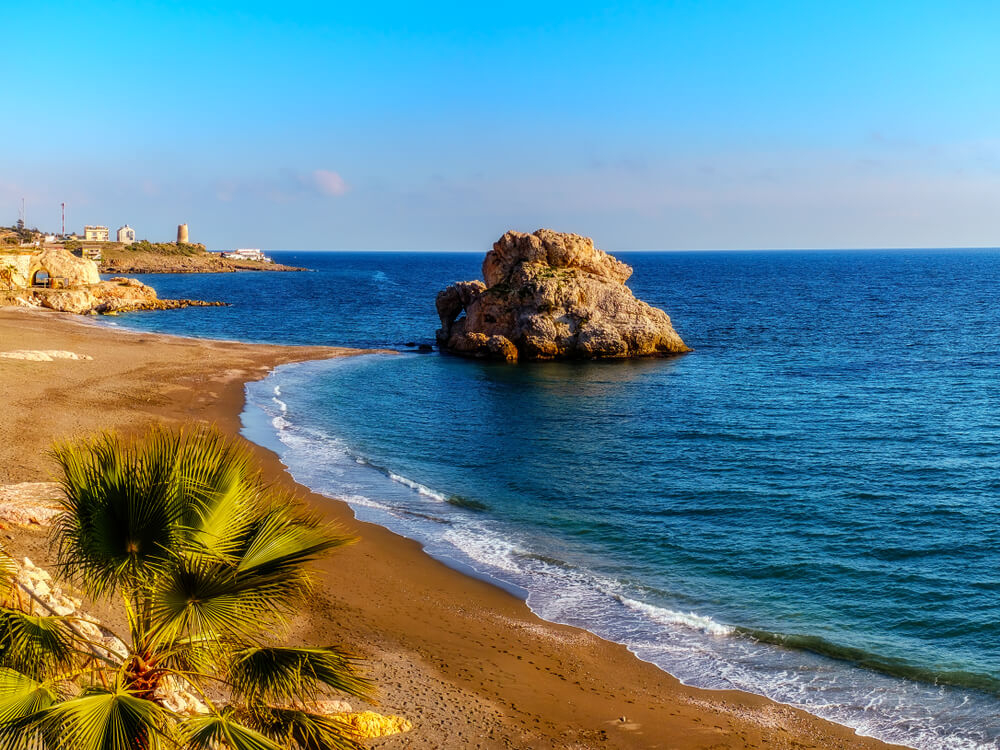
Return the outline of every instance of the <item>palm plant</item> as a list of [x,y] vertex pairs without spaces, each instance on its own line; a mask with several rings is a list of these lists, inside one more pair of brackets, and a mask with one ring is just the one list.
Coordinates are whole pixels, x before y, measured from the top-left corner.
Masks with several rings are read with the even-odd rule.
[[[53,526],[60,573],[92,596],[121,600],[128,632],[118,635],[73,616],[61,616],[25,596],[29,589],[17,586],[17,565],[0,551],[0,747],[16,750],[153,750],[161,747],[200,750],[359,749],[348,725],[322,713],[316,703],[332,691],[370,699],[373,685],[360,674],[356,657],[336,647],[297,648],[281,645],[280,634],[310,586],[308,567],[318,556],[353,539],[304,511],[292,496],[265,485],[246,448],[209,429],[171,431],[157,428],[132,441],[107,432],[91,440],[57,445],[51,452],[62,471],[63,507]],[[176,696],[185,694],[195,710],[179,710]]]

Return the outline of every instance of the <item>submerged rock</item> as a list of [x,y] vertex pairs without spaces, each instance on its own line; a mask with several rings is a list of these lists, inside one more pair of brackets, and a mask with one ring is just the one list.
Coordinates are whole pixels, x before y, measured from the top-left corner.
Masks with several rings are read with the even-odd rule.
[[635,298],[625,283],[632,274],[631,267],[595,247],[589,238],[542,229],[531,234],[509,231],[500,238],[486,256],[482,268],[485,282],[473,281],[455,283],[437,294],[436,305],[441,324],[436,337],[441,348],[459,355],[513,361],[520,359],[609,358],[668,356],[691,351],[672,327],[668,314]]

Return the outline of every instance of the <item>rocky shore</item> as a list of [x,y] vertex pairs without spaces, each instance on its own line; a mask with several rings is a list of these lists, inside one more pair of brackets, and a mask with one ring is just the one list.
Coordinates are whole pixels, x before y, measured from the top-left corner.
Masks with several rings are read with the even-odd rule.
[[531,234],[509,231],[498,240],[484,259],[482,270],[485,281],[456,282],[437,295],[436,305],[441,324],[436,339],[443,350],[465,356],[505,360],[592,359],[613,359],[674,355],[690,351],[673,328],[668,314],[637,299],[625,284],[632,273],[632,268],[594,246],[590,238],[541,229]]
[[159,299],[154,288],[133,279],[119,277],[84,287],[65,289],[30,289],[14,296],[13,304],[32,307],[42,307],[62,312],[111,315],[132,311],[177,309],[194,306],[227,306],[226,302],[185,299]]
[[[37,252],[0,255],[0,306],[40,307],[58,311],[80,314],[114,314],[131,311],[175,309],[192,306],[223,306],[227,303],[184,299],[159,299],[154,288],[135,279],[116,277],[102,282],[96,262],[78,257],[63,249],[48,248]],[[43,286],[38,280],[44,276],[47,286]]]

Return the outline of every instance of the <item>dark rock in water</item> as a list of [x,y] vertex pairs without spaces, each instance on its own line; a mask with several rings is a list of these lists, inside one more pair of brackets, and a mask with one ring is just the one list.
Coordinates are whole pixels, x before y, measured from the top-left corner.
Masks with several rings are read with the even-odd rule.
[[485,257],[482,268],[485,282],[473,281],[455,283],[437,294],[436,305],[442,326],[436,334],[440,348],[459,355],[512,361],[572,358],[624,358],[674,355],[690,351],[673,328],[668,314],[635,298],[624,282],[632,275],[631,267],[593,246],[589,238],[542,229],[530,234],[508,231]]
[[409,341],[404,344],[405,347],[413,348],[417,347],[417,343],[412,341]]
[[425,353],[429,352],[433,352],[433,347],[428,344],[420,344],[418,348],[418,352]]

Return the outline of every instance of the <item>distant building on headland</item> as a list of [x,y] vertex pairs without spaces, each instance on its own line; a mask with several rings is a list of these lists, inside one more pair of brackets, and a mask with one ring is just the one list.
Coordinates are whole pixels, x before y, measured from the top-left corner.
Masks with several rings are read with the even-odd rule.
[[117,242],[125,244],[130,244],[134,243],[136,238],[134,229],[127,224],[117,229]]
[[105,242],[109,241],[109,229],[105,226],[96,225],[94,226],[89,225],[85,227],[85,233],[84,237],[85,241]]
[[230,251],[222,252],[221,256],[228,259],[235,260],[264,262],[265,263],[273,263],[272,259],[262,253],[260,249],[241,248]]
[[188,226],[185,222],[184,224],[178,224],[177,235],[177,243],[180,244],[184,243],[185,244],[189,242],[189,237]]

